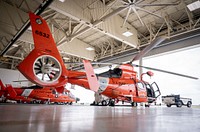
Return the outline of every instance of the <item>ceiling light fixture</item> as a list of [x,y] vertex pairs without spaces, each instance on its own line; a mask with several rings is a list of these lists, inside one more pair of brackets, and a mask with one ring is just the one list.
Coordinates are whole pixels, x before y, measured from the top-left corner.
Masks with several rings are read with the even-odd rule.
[[134,34],[128,31],[125,32],[121,35],[123,35],[127,37],[131,36],[132,35]]
[[87,47],[86,50],[93,51],[95,49],[92,47]]
[[15,44],[11,45],[14,47],[18,47],[20,45]]
[[65,0],[58,0],[61,2],[65,2]]
[[67,57],[63,57],[64,60],[69,60],[71,59]]
[[200,1],[195,1],[197,2],[194,2],[188,5],[187,6],[190,11],[193,11],[200,8]]

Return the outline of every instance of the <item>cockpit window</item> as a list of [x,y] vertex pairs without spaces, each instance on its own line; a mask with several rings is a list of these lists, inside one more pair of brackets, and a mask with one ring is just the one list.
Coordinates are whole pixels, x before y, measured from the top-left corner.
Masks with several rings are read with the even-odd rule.
[[145,88],[144,84],[141,82],[139,82],[136,84],[138,89],[140,90],[144,90]]
[[103,73],[98,74],[98,76],[103,77],[107,77],[120,78],[122,74],[122,69],[118,68],[114,68],[113,70],[110,70]]

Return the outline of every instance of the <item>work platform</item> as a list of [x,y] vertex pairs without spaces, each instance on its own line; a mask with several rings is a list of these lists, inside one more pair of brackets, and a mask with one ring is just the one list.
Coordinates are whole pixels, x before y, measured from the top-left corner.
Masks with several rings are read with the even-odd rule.
[[14,104],[8,105],[0,104],[0,132],[13,132],[17,131],[24,132],[85,132],[173,132],[196,132],[200,131],[200,108],[196,107],[189,108],[185,107],[180,108],[174,107],[168,108],[164,106],[154,106],[149,108],[141,107],[134,108],[125,106],[108,107],[96,106],[78,106],[56,105],[30,105],[26,104],[20,105]]

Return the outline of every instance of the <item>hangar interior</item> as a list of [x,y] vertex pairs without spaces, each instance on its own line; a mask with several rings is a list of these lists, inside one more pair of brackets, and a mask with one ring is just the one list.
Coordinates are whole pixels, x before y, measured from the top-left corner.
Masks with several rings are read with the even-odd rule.
[[[157,46],[145,56],[153,56],[158,54],[169,53],[182,49],[188,49],[198,47],[200,40],[200,24],[199,1],[191,0],[172,0],[168,1],[158,0],[85,0],[46,0],[42,1],[38,0],[34,1],[20,0],[21,1],[5,0],[0,0],[1,4],[0,5],[1,14],[0,19],[0,51],[1,55],[0,58],[1,78],[7,83],[18,80],[26,80],[21,74],[15,72],[11,73],[3,69],[17,70],[16,67],[34,48],[34,44],[32,36],[32,31],[28,14],[30,12],[40,15],[46,20],[49,26],[60,53],[65,63],[67,69],[78,70],[84,70],[83,64],[80,64],[84,59],[100,63],[118,63],[130,61],[132,58],[147,46],[156,38],[160,36],[166,36],[168,39]],[[98,68],[106,65],[97,64],[99,65],[93,65],[94,68]],[[6,72],[8,77],[12,74],[15,79],[10,77],[5,78]],[[24,83],[24,85],[33,85],[30,83]]]
[[[15,80],[22,80],[26,79],[17,71],[18,64],[25,59],[30,52],[34,49],[34,46],[28,13],[31,12],[44,18],[47,22],[59,51],[67,69],[74,70],[84,70],[84,65],[79,63],[85,60],[89,60],[93,62],[104,63],[117,63],[129,61],[152,42],[156,37],[164,36],[168,38],[148,53],[145,57],[148,57],[165,53],[170,53],[184,49],[192,49],[200,46],[200,1],[196,0],[42,0],[0,0],[0,76],[4,83],[9,83]],[[15,130],[40,132],[43,131],[92,131],[121,131],[139,131],[199,131],[199,107],[185,108],[171,108],[157,107],[145,108],[139,105],[137,108],[129,107],[96,107],[73,106],[69,107],[56,105],[11,105],[0,104],[0,132],[9,132]],[[97,68],[105,66],[100,64],[96,65],[94,63],[93,67]],[[173,83],[179,79],[172,79],[167,83]],[[199,86],[199,82],[190,81],[196,86]],[[184,85],[184,78],[180,86]],[[199,95],[195,100],[199,100]],[[163,81],[167,82],[164,77]]]

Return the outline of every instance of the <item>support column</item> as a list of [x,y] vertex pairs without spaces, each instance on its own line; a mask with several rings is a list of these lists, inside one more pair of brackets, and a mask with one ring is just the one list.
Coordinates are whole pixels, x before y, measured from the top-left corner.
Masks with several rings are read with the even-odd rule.
[[[143,72],[143,71],[142,67],[139,67],[139,78]],[[143,65],[143,60],[142,57],[139,61],[139,65]]]

